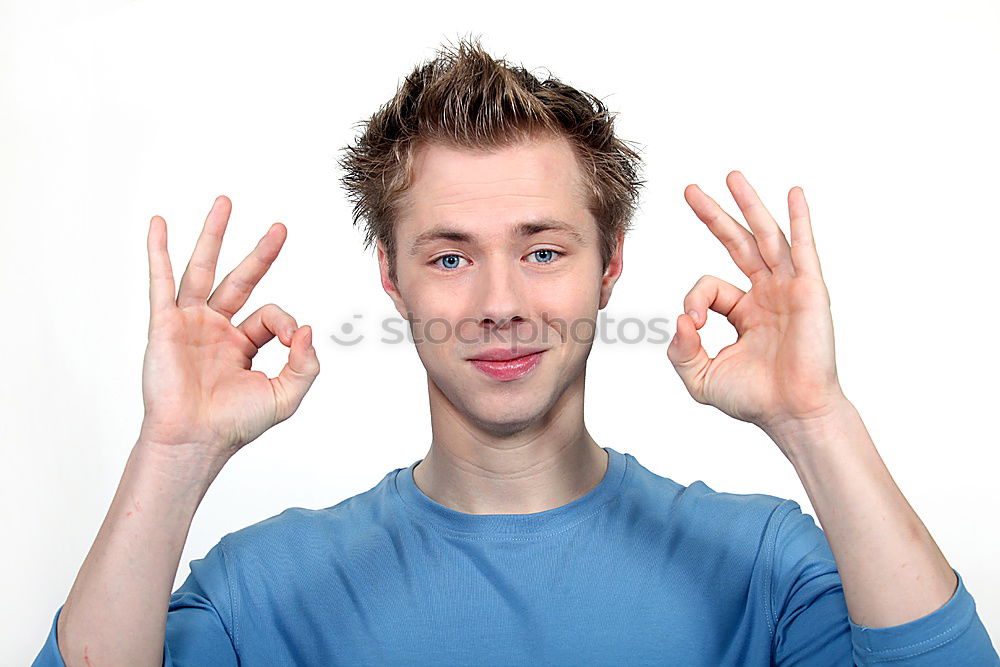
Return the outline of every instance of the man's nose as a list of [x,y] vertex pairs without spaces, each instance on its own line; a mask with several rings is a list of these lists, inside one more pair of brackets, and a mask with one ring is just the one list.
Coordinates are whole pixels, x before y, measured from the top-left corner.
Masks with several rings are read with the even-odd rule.
[[504,329],[509,327],[514,322],[524,320],[527,313],[521,274],[518,267],[506,262],[487,262],[488,266],[479,275],[480,282],[477,286],[478,297],[476,306],[477,310],[476,315],[482,327]]

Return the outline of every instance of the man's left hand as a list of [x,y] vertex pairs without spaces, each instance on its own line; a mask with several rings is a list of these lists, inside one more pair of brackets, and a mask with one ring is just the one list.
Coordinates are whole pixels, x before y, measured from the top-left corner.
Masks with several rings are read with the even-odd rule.
[[[788,193],[791,245],[744,176],[736,170],[727,176],[727,185],[753,233],[734,219],[696,185],[689,185],[684,192],[687,203],[727,249],[737,266],[752,282],[748,292],[716,277],[704,275],[684,298],[684,312],[677,320],[677,332],[667,348],[668,357],[692,397],[700,403],[712,405],[734,418],[758,425],[768,433],[830,417],[847,402],[837,376],[830,302],[813,239],[808,207],[801,187],[793,187]],[[725,316],[738,332],[738,340],[710,359],[697,331],[706,324],[708,309]]]

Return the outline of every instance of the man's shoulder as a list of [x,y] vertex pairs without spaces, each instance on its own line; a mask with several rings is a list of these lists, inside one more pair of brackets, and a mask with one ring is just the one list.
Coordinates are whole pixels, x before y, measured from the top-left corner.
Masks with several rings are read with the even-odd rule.
[[222,539],[227,552],[250,552],[265,553],[277,550],[289,550],[298,551],[315,548],[331,548],[335,545],[342,545],[353,535],[364,532],[392,515],[389,505],[393,476],[396,471],[392,471],[372,488],[347,498],[330,507],[313,509],[297,506],[287,508],[279,513],[228,534]]
[[657,474],[646,468],[630,457],[635,469],[628,492],[633,503],[641,505],[648,511],[659,513],[674,526],[680,523],[713,531],[746,533],[748,528],[754,532],[764,529],[769,523],[782,517],[799,506],[796,501],[764,493],[736,493],[716,490],[700,479],[685,485]]

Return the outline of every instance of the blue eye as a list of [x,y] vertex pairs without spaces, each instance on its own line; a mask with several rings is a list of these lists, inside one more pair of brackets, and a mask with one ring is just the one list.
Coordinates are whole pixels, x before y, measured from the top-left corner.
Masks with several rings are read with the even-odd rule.
[[[442,256],[432,261],[431,264],[436,264],[448,270],[452,270],[458,267],[457,262],[463,259],[457,255],[451,254]],[[451,261],[446,261],[442,264],[442,260],[453,260]]]
[[[550,249],[539,249],[529,254],[538,257],[541,261],[531,263],[554,263],[556,256],[562,256],[564,253]],[[542,257],[549,257],[549,259],[542,259]]]
[[[449,254],[438,257],[430,262],[430,263],[448,271],[455,270],[461,266],[460,262],[465,258],[455,254]],[[551,249],[540,249],[529,253],[529,257],[534,256],[539,261],[534,261],[529,263],[549,264],[555,262],[557,258],[563,256],[565,253]]]

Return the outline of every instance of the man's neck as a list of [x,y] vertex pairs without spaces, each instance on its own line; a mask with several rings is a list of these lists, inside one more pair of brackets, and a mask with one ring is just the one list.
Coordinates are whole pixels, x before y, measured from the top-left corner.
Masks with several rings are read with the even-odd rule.
[[423,493],[440,504],[455,510],[471,514],[522,514],[539,512],[562,506],[586,494],[602,480],[608,468],[608,454],[591,437],[584,424],[582,386],[568,390],[542,423],[513,436],[501,437],[489,434],[466,421],[453,405],[437,403],[445,398],[431,382],[431,403],[433,439],[429,452],[413,470],[413,481]]

